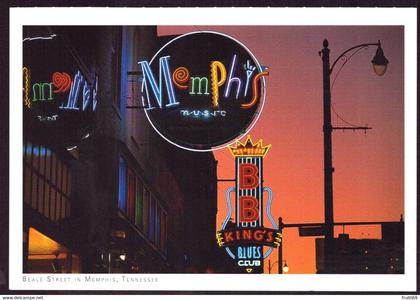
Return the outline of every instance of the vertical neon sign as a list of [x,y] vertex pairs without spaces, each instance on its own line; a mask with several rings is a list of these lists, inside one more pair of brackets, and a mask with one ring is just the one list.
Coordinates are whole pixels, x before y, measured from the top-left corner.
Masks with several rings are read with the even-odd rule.
[[[229,188],[226,192],[226,198],[228,209],[228,213],[222,225],[221,230],[217,232],[216,237],[219,247],[224,247],[229,256],[234,259],[239,267],[244,267],[247,273],[253,272],[255,267],[262,268],[263,260],[271,254],[273,248],[278,246],[281,241],[281,235],[271,214],[272,192],[268,187],[263,187],[263,159],[272,145],[263,146],[262,139],[254,144],[249,135],[247,139],[243,144],[237,141],[235,146],[228,148],[235,158],[235,187]],[[266,215],[273,228],[264,227],[264,208],[263,193],[268,192],[268,197],[265,209]],[[233,211],[230,196],[233,191],[235,192],[235,222],[231,222]],[[264,253],[264,246],[268,246],[268,250]]]

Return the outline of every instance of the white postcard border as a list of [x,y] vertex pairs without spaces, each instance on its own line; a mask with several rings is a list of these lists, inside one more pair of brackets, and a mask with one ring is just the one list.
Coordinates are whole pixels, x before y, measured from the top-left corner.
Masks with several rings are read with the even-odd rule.
[[[10,257],[9,276],[9,289],[15,290],[166,290],[197,291],[201,290],[226,291],[416,291],[417,188],[416,184],[417,132],[417,54],[417,17],[415,8],[10,8],[10,183],[10,224],[9,253]],[[22,216],[23,212],[22,189],[22,109],[21,91],[22,47],[22,26],[27,25],[199,25],[394,25],[405,26],[404,63],[405,135],[404,147],[405,151],[405,274],[391,275],[299,275],[295,274],[275,275],[240,274],[236,275],[214,274],[22,274]],[[95,282],[86,282],[86,276],[92,276]],[[132,279],[132,282],[125,281],[122,276]]]

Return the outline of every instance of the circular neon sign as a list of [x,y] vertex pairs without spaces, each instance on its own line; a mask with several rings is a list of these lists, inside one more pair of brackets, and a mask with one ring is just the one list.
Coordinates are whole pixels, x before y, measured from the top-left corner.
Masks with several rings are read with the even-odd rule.
[[200,31],[182,35],[173,39],[162,47],[153,57],[150,62],[140,60],[139,65],[142,71],[142,101],[146,115],[153,128],[167,141],[181,148],[193,151],[209,151],[222,148],[249,132],[257,120],[263,108],[266,93],[264,76],[268,76],[267,68],[260,65],[256,58],[247,47],[237,40],[225,34],[207,31]]

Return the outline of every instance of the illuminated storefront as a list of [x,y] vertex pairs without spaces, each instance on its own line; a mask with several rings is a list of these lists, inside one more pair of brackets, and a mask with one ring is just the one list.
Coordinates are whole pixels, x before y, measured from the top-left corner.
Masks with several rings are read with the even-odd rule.
[[29,228],[28,243],[28,252],[27,273],[80,273],[80,259],[78,255],[73,254],[69,249],[33,228]]
[[[120,270],[123,261],[125,265],[122,269],[129,272],[144,272],[152,269],[146,261],[148,251],[152,251],[158,256],[165,260],[167,255],[167,233],[168,213],[162,202],[145,181],[140,174],[134,167],[134,162],[130,163],[121,156],[119,160],[118,185],[118,212],[117,217],[114,222],[114,226],[112,234],[114,243],[111,251],[112,255],[117,257],[116,261],[120,260],[120,264],[114,262],[113,267]],[[138,244],[138,249],[132,246]]]
[[[37,144],[25,141],[23,151],[24,166],[23,171],[24,228],[24,252],[27,256],[24,266],[26,272],[33,273],[46,272],[61,273],[77,272],[80,268],[80,263],[77,254],[72,254],[71,240],[69,236],[69,221],[71,209],[71,188],[72,174],[65,159],[50,148]],[[61,243],[56,240],[61,239]]]

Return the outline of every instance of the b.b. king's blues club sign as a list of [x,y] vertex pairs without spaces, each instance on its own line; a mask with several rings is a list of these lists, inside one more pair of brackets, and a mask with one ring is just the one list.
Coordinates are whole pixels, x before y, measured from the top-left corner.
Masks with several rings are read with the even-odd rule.
[[[263,260],[269,256],[274,248],[280,246],[282,237],[277,225],[271,214],[272,194],[272,190],[268,187],[263,187],[263,159],[272,145],[264,146],[261,140],[254,144],[249,135],[244,144],[237,140],[236,145],[229,147],[230,151],[235,158],[235,186],[228,189],[226,193],[227,214],[219,231],[217,232],[216,237],[219,247],[223,247],[227,253],[236,263],[239,267],[244,269],[248,273],[263,273]],[[264,217],[265,215],[272,227],[264,227]],[[232,207],[231,194],[235,193],[234,207]],[[264,208],[264,192],[268,193],[268,197]],[[232,218],[234,213],[235,219]]]

